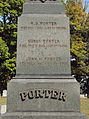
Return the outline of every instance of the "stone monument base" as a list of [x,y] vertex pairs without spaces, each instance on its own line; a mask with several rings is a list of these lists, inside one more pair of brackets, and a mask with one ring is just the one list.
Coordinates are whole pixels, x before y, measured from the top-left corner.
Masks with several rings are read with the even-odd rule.
[[7,105],[7,114],[6,112],[3,116],[2,114],[2,119],[42,119],[88,119],[87,116],[81,113],[80,112],[80,90],[79,85],[75,79],[74,79],[70,76],[59,76],[61,77],[53,76],[54,77],[50,76],[44,77],[45,76],[31,77],[27,76],[23,75],[25,76],[18,76],[13,79],[13,81],[12,79],[8,85]]
[[79,85],[75,79],[74,79],[70,76],[65,76],[55,77],[56,76],[41,77],[43,76],[35,77],[26,76],[22,75],[24,76],[19,76],[12,79],[8,85],[8,89],[7,104],[7,112],[28,112],[39,111],[44,112],[51,111],[53,112],[58,111],[56,112],[65,111],[69,112],[72,111],[80,111],[80,92]]
[[3,117],[2,115],[3,119],[87,119],[89,118],[85,115],[81,113],[77,112],[13,112],[15,113],[11,112],[13,113],[8,113],[3,115]]

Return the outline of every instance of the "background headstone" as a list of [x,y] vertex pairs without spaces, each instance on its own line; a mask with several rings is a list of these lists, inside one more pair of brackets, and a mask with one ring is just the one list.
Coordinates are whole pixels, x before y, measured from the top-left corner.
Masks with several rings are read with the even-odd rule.
[[6,107],[6,105],[2,105],[1,108],[1,114],[5,114],[6,112],[7,105]]
[[7,97],[7,90],[3,90],[3,97]]

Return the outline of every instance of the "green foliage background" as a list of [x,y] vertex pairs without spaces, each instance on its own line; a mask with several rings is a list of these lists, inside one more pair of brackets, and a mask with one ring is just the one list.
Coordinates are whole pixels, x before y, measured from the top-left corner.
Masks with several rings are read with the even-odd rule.
[[65,7],[66,9],[66,15],[69,17],[70,21],[70,32],[71,38],[70,36],[71,44],[71,55],[73,59],[74,57],[75,61],[72,62],[72,74],[75,75],[76,78],[79,82],[81,79],[82,78],[86,78],[86,76],[89,76],[89,14],[86,13],[86,10],[88,6],[83,6],[83,4],[82,0],[68,0],[66,3]]
[[17,33],[17,19],[22,13],[22,9],[23,3],[26,1],[24,0],[0,0],[0,90],[6,89],[6,85],[9,80],[15,75],[16,69],[16,49]]

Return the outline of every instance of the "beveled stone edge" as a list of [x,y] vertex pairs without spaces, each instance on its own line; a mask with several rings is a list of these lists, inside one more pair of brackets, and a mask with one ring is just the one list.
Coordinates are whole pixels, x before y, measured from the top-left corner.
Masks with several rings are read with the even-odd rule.
[[22,117],[27,116],[56,116],[56,117],[60,116],[69,117],[67,116],[71,117],[73,116],[77,117],[77,116],[81,117],[82,116],[87,118],[88,116],[82,113],[78,112],[12,112],[10,113],[8,112],[6,113],[0,116],[3,116],[1,117],[8,116],[24,116]]
[[20,78],[22,77],[19,78],[15,77],[17,78],[13,78],[10,82],[12,83],[16,82],[21,83],[35,83],[33,82],[37,83],[35,82],[42,83],[72,83],[79,84],[75,78],[68,78],[68,77],[64,79],[65,78],[52,78],[54,79],[50,78],[25,78],[27,77]]
[[46,17],[44,16],[51,17],[61,17],[61,16],[63,17],[67,17],[69,21],[69,17],[66,16],[66,14],[34,14],[36,13],[32,14],[31,13],[27,14],[23,14],[17,18],[24,17],[42,17],[40,16],[44,17],[42,16]]
[[53,74],[54,75],[50,74],[51,75],[43,74],[39,74],[41,75],[35,74],[18,74],[14,77],[12,78],[15,79],[25,79],[23,78],[28,79],[73,79],[73,77],[69,74],[60,74],[62,75],[56,74],[55,75]]

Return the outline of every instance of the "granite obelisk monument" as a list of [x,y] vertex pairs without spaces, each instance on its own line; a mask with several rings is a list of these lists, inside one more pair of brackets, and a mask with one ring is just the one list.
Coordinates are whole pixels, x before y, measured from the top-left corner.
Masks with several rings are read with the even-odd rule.
[[23,7],[23,11],[22,15],[18,18],[18,29],[17,48],[17,52],[16,73],[16,77],[12,79],[8,85],[7,106],[7,113],[3,115],[2,114],[2,119],[87,119],[87,116],[81,113],[80,112],[80,92],[79,85],[76,81],[76,80],[71,77],[70,54],[70,37],[69,20],[65,13],[64,5],[61,2],[61,0],[28,0],[24,3]]

